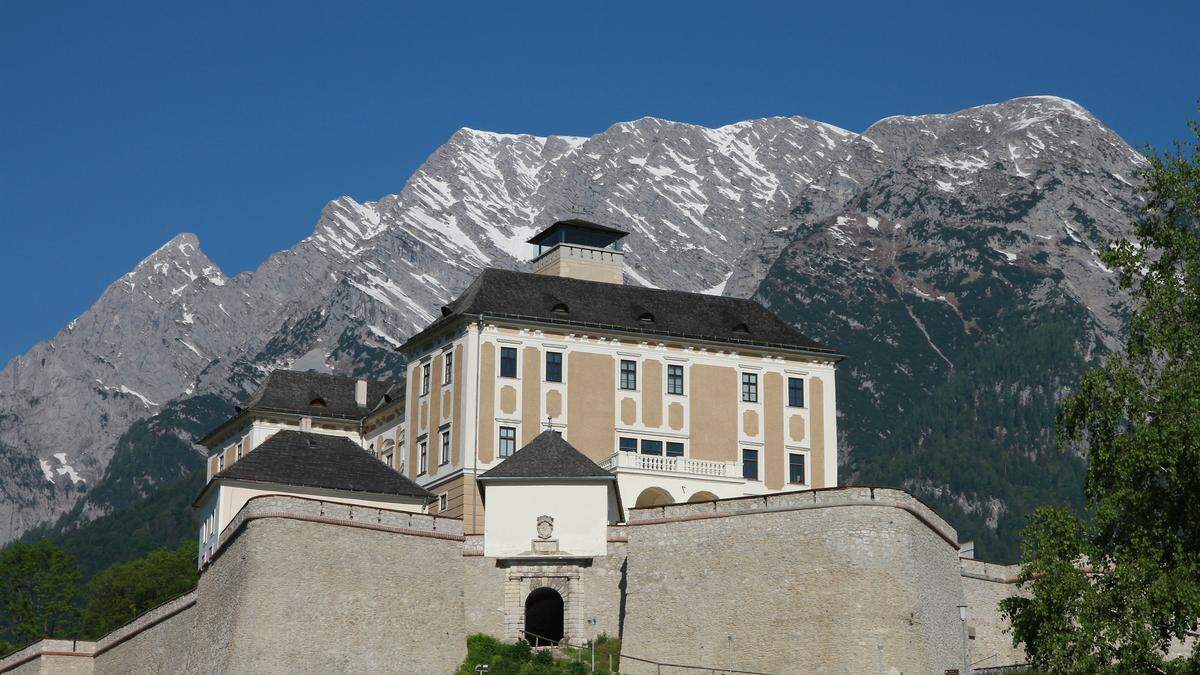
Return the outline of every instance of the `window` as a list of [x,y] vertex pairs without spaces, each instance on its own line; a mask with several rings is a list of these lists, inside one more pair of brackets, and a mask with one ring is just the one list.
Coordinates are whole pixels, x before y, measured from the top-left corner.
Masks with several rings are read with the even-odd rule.
[[377,457],[378,455],[376,451],[376,447],[374,441],[369,445],[368,451],[373,458]]
[[238,444],[236,448],[236,460],[241,460],[244,454],[244,449],[246,444],[246,440],[242,439]]
[[758,456],[759,454],[757,450],[749,449],[742,449],[742,472],[744,480],[750,480],[755,481],[759,480]]
[[513,347],[501,347],[500,377],[517,378],[517,350]]
[[637,390],[637,365],[636,361],[630,360],[621,360],[620,365],[620,388],[624,390]]
[[225,466],[225,454],[223,451],[218,458],[218,464],[217,471],[219,472],[224,470]]
[[448,384],[452,382],[453,364],[453,352],[447,351],[444,356],[444,365],[443,384]]
[[450,429],[441,430],[441,441],[440,464],[446,464],[450,462],[451,456],[450,446],[451,438]]
[[804,381],[802,378],[788,377],[788,405],[791,407],[798,407],[802,408],[805,406],[804,389]]
[[682,365],[668,365],[667,374],[667,394],[683,395],[684,391],[684,370]]
[[657,440],[641,439],[641,453],[648,455],[663,455],[663,442]]
[[638,442],[636,438],[624,437],[619,437],[619,450],[623,452],[637,452],[638,446]]
[[562,354],[558,352],[551,352],[546,352],[545,373],[545,378],[547,382],[562,382]]
[[742,373],[742,402],[758,402],[758,377],[756,373]]
[[515,427],[508,427],[502,426],[499,430],[499,456],[503,458],[509,457],[515,452],[516,446],[516,431]]
[[382,460],[385,465],[391,468],[394,468],[394,456],[392,453],[388,453],[383,456]]
[[427,445],[427,441],[420,441],[419,444],[418,467],[418,475],[423,474],[427,471],[428,452]]
[[800,453],[789,453],[788,468],[788,484],[803,485],[807,484],[806,478],[805,455]]
[[422,374],[421,395],[428,394],[430,389],[431,364],[427,362],[422,367]]
[[438,509],[439,513],[446,511],[448,507],[448,493],[441,493],[438,498]]
[[680,442],[666,442],[666,456],[671,457],[680,457],[684,456],[684,444]]

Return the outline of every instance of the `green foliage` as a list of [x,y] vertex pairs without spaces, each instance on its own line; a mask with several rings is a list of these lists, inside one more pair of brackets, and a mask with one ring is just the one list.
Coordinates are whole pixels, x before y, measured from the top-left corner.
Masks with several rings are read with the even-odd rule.
[[[1086,452],[1088,459],[1084,488],[1092,519],[1088,523],[1062,511],[1041,511],[1027,530],[1021,584],[1032,596],[1011,598],[1002,605],[1014,626],[1014,642],[1024,643],[1032,664],[1056,672],[1162,672],[1200,668],[1200,653],[1195,646],[1186,660],[1166,661],[1168,645],[1195,633],[1200,615],[1200,466],[1200,142],[1153,158],[1144,174],[1148,199],[1131,241],[1117,241],[1103,256],[1138,302],[1124,353],[1110,355],[1102,367],[1086,373],[1076,394],[1064,401],[1057,423],[1066,447]],[[1087,564],[1094,573],[1087,575],[1077,567]],[[1200,140],[1200,125],[1191,123],[1192,130]]]
[[[591,649],[576,649],[566,648],[559,650],[564,658],[556,661],[549,650],[534,652],[527,642],[505,643],[483,634],[478,634],[467,637],[467,656],[455,675],[476,675],[476,666],[484,664],[489,666],[488,675],[582,675],[590,672]],[[608,673],[608,654],[614,654],[613,663],[617,667],[620,650],[620,640],[615,640],[603,635],[596,640],[596,673]]]
[[73,637],[78,626],[79,612],[76,604],[81,576],[76,564],[58,547],[48,542],[29,543],[18,542],[0,552],[0,640],[19,647],[44,637]]
[[136,560],[111,566],[91,579],[87,585],[87,601],[83,611],[82,635],[90,639],[96,639],[131,621],[143,613],[194,588],[199,580],[196,565],[198,546],[195,540],[190,540],[173,549],[160,549]]

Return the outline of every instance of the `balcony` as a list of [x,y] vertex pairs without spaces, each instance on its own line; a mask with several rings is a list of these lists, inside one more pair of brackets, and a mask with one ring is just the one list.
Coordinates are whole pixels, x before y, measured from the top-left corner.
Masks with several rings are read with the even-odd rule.
[[669,457],[657,455],[649,455],[632,452],[618,452],[601,461],[599,466],[615,473],[623,469],[664,473],[742,480],[739,462],[728,462],[701,460],[683,457]]

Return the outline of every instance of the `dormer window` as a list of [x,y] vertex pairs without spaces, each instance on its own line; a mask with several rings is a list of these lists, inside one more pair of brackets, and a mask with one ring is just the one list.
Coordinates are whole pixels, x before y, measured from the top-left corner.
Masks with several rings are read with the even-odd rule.
[[745,334],[749,334],[750,331],[748,325],[745,322],[739,323],[733,327],[732,332],[736,333]]
[[448,305],[443,305],[440,309],[441,314],[443,317],[452,315],[453,311]]
[[327,408],[327,405],[324,399],[318,397],[311,400],[309,404],[310,407]]
[[556,304],[551,308],[551,312],[555,314],[565,315],[569,314],[569,310],[566,304],[561,302]]
[[638,318],[639,322],[648,324],[656,322],[653,314],[649,312],[643,312]]

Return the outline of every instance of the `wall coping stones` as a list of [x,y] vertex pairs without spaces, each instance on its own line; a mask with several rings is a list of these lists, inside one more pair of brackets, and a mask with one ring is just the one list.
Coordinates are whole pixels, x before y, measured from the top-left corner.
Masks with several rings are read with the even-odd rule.
[[1018,564],[1001,564],[966,558],[959,558],[962,576],[979,580],[1005,584],[1013,584],[1017,582],[1022,566]]
[[958,549],[957,531],[930,508],[918,499],[905,491],[893,488],[869,487],[838,487],[768,494],[693,503],[679,503],[660,506],[628,509],[628,527],[745,515],[843,507],[882,507],[895,508],[908,512],[950,545]]
[[194,589],[144,613],[129,623],[114,630],[97,641],[94,654],[98,656],[142,632],[194,606],[197,598],[197,593]]
[[78,657],[92,659],[96,650],[96,643],[91,641],[52,639],[46,638],[33,643],[22,649],[0,660],[0,672],[10,672],[27,663],[41,657],[55,656]]

